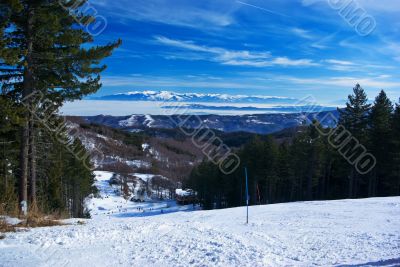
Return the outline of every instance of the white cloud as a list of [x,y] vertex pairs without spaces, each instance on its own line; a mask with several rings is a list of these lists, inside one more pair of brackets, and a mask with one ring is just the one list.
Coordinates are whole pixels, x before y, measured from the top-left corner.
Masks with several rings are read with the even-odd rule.
[[328,63],[327,68],[332,70],[341,71],[355,71],[360,70],[360,66],[357,64],[349,61],[343,60],[331,59],[327,59],[329,60],[324,60],[325,63]]
[[[190,50],[202,52],[208,52],[210,51],[207,47],[194,44],[193,42],[187,41],[181,41],[175,40],[161,36],[156,36],[155,39],[159,42],[166,45],[173,46]],[[212,50],[216,53],[216,49],[221,50],[217,48],[213,48]]]
[[136,87],[134,88],[142,87],[153,88],[156,90],[160,90],[164,88],[175,88],[179,87],[186,88],[207,88],[250,89],[248,88],[257,89],[265,89],[268,87],[263,84],[257,83],[252,80],[246,80],[242,77],[237,79],[233,78],[224,78],[205,75],[191,75],[184,77],[174,77],[152,76],[135,76],[132,75],[128,76],[107,76],[101,79],[104,87]]
[[373,10],[388,12],[399,12],[400,10],[400,2],[397,0],[358,0],[361,6],[362,6],[370,11],[375,11]]
[[194,51],[210,55],[209,60],[218,62],[224,65],[241,66],[263,67],[272,66],[317,66],[319,64],[310,59],[292,59],[285,57],[272,57],[271,52],[265,52],[242,50],[230,50],[219,47],[213,47],[198,45],[191,41],[185,41],[175,40],[162,36],[156,36],[155,38],[158,43],[165,45],[175,47],[186,50]]
[[175,40],[161,36],[158,36],[154,38],[160,43],[166,45],[180,48],[194,51],[207,53],[211,53],[219,55],[219,59],[221,59],[221,61],[225,61],[237,59],[265,59],[271,56],[269,52],[252,52],[244,50],[240,51],[228,50],[223,48],[215,47],[211,47],[198,45],[193,42],[189,41],[183,41]]
[[371,64],[367,62],[354,62],[347,60],[329,59],[327,60],[323,60],[324,63],[327,63],[326,68],[331,70],[351,72],[361,72],[361,71],[366,73],[372,71],[385,71],[389,70],[394,69],[394,67],[389,65],[385,65]]
[[213,27],[225,27],[235,23],[235,19],[231,14],[238,8],[233,3],[227,2],[222,3],[208,0],[200,1],[165,0],[120,0],[116,1],[112,0],[101,0],[93,4],[104,7],[105,12],[129,20],[144,21],[148,21],[171,25],[195,28],[209,29]]
[[316,37],[312,35],[309,31],[299,28],[292,28],[290,31],[294,34],[302,38],[307,39],[313,39]]
[[[375,11],[392,12],[396,12],[400,11],[400,1],[394,0],[357,0],[358,5],[366,9],[370,12]],[[329,1],[327,0],[302,0],[302,4],[305,6],[309,6],[322,3],[327,5],[329,8]],[[342,2],[344,7],[348,1],[349,0],[343,0],[335,1],[337,0],[331,2],[337,4],[339,7]]]
[[319,78],[306,78],[284,77],[289,81],[298,84],[305,84],[316,85],[314,84],[323,85],[327,85],[341,87],[349,87],[353,86],[358,83],[365,87],[378,88],[380,89],[400,87],[400,81],[394,81],[384,80],[385,77],[380,76],[372,78],[350,77],[341,77]]
[[266,12],[270,14],[276,15],[284,17],[290,17],[287,15],[282,13],[269,9],[263,7],[250,4],[245,2],[239,1],[237,0],[236,2],[243,5],[255,8]]
[[325,60],[325,62],[332,64],[343,65],[347,66],[351,65],[355,65],[355,63],[348,61],[340,60],[332,59],[328,59],[330,60]]
[[310,47],[322,50],[328,49],[329,47],[330,46],[319,44],[321,43],[314,43],[310,45],[312,46]]
[[338,33],[339,32],[335,32],[335,33],[327,35],[328,36],[323,37],[323,38],[318,40],[312,44],[311,43],[311,47],[322,50],[328,49],[330,48],[332,43],[334,39]]
[[266,67],[271,66],[271,63],[266,61],[259,61],[241,60],[237,60],[234,59],[230,60],[222,62],[223,65],[238,66],[242,66],[259,67]]
[[296,60],[290,59],[286,57],[280,57],[276,58],[272,61],[274,65],[291,66],[318,66],[319,64],[312,61],[313,60],[307,59],[302,59]]
[[400,44],[396,43],[392,41],[386,41],[386,46],[383,47],[383,50],[381,47],[382,52],[386,54],[392,55],[394,60],[399,61],[400,57]]

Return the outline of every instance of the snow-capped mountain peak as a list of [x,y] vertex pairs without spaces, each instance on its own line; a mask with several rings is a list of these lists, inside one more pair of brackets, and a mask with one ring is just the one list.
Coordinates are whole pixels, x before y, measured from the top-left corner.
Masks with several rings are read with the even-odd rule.
[[169,91],[148,91],[133,91],[129,92],[103,96],[95,98],[93,99],[100,100],[113,100],[136,101],[165,101],[188,102],[213,102],[217,103],[219,102],[242,103],[254,103],[277,104],[285,104],[283,103],[292,104],[299,100],[293,98],[277,96],[251,95],[239,95],[217,94],[186,93],[180,93]]

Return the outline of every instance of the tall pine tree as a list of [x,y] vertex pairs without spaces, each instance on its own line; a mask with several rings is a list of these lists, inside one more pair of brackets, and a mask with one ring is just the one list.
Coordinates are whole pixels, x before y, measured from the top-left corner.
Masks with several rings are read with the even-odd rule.
[[[347,130],[362,144],[366,144],[368,139],[368,130],[367,132],[369,113],[372,105],[368,104],[368,99],[366,94],[363,88],[358,84],[353,88],[353,95],[348,95],[348,101],[345,109],[338,109],[340,116],[339,121],[339,125],[342,125]],[[360,177],[354,166],[350,166],[343,160],[344,169],[345,168],[349,174],[348,179],[348,197],[358,197],[360,193],[359,190],[361,183],[366,183],[361,179],[366,177]]]
[[400,195],[400,100],[396,106],[391,122],[391,128],[392,132],[391,139],[391,146],[390,150],[391,175],[390,173],[391,182],[389,194],[392,195]]
[[382,90],[376,98],[370,114],[370,148],[377,161],[377,164],[373,171],[369,176],[368,196],[386,195],[389,190],[388,185],[390,184],[388,180],[390,174],[389,171],[391,167],[389,150],[391,146],[391,121],[393,109],[392,103],[388,98],[385,92]]
[[[78,7],[74,1],[63,0],[59,1],[37,0],[7,0],[0,3],[0,14],[3,20],[0,26],[1,39],[0,48],[0,76],[2,80],[2,91],[14,97],[15,101],[23,103],[26,108],[23,114],[23,124],[21,128],[19,189],[20,202],[26,203],[28,199],[28,176],[30,180],[30,200],[33,204],[36,202],[35,191],[37,169],[36,164],[37,151],[36,136],[37,123],[35,119],[38,114],[32,114],[32,111],[38,111],[37,107],[43,107],[43,101],[55,104],[54,111],[65,101],[79,99],[88,94],[96,92],[100,87],[100,73],[107,67],[101,64],[101,59],[111,55],[112,50],[120,45],[120,41],[110,43],[104,46],[89,45],[94,42],[93,37],[85,29],[95,22],[95,18],[83,13],[83,7],[87,1],[81,1]],[[40,94],[40,98],[27,97],[33,94]]]

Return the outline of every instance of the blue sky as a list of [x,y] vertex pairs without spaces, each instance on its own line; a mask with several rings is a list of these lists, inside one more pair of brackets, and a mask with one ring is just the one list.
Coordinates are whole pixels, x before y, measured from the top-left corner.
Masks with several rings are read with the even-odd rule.
[[168,90],[182,92],[215,93],[284,96],[300,98],[311,95],[322,102],[333,103],[346,98],[357,81],[365,88],[372,100],[380,89],[385,89],[393,100],[400,98],[400,21],[398,17],[400,10],[400,0],[358,0],[351,3],[359,6],[366,13],[357,17],[367,16],[376,20],[376,29],[367,36],[360,36],[353,25],[340,15],[340,11],[328,4],[347,0],[132,0],[99,0],[91,2],[108,23],[106,30],[95,39],[101,44],[121,38],[124,44],[105,62],[109,68],[102,74],[103,86],[97,96],[137,90]]

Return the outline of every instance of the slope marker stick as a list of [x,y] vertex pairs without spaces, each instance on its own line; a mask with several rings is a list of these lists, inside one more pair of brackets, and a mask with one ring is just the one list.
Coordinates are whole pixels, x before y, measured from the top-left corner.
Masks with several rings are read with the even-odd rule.
[[247,209],[246,224],[248,224],[249,210],[249,200],[248,185],[248,180],[247,167],[245,167],[246,184],[246,203]]

